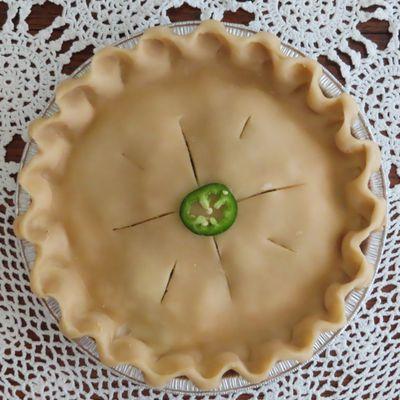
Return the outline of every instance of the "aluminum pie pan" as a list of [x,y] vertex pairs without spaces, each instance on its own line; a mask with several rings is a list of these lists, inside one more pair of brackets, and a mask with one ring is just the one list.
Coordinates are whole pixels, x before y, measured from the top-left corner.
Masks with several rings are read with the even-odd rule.
[[[267,375],[265,380],[257,384],[251,384],[239,375],[229,375],[223,377],[218,388],[212,390],[204,391],[198,388],[188,379],[180,377],[172,379],[162,390],[172,394],[215,395],[255,388],[269,383],[297,369],[308,362],[302,363],[292,360],[278,361]],[[345,312],[347,319],[347,323],[341,330],[324,332],[320,334],[314,344],[313,358],[324,350],[338,337],[358,311],[367,296],[372,285],[372,281],[368,287],[358,290],[354,290],[346,297]],[[386,234],[386,227],[381,231],[372,233],[363,245],[363,253],[374,268],[374,276],[379,265],[383,250]],[[133,366],[124,364],[112,368],[108,367],[113,373],[128,379],[141,387],[150,388],[144,381],[141,371]],[[320,81],[321,90],[329,97],[336,97],[345,91],[343,87],[324,67],[324,73]],[[370,188],[375,195],[386,199],[386,183],[382,166],[379,171],[373,173],[369,182]],[[24,266],[29,271],[33,264],[35,257],[35,251],[33,245],[24,240],[18,239],[17,242]],[[352,128],[352,133],[356,138],[373,140],[368,124],[360,112]],[[88,337],[83,337],[73,341],[93,359],[100,363],[94,340]],[[29,195],[18,185],[16,192],[16,214],[18,215],[26,211],[29,206],[30,200]],[[197,21],[177,23],[168,25],[175,34],[185,35],[194,31],[199,24]],[[244,26],[236,24],[226,23],[226,28],[229,33],[236,36],[246,37],[256,33]],[[60,318],[62,312],[57,302],[51,298],[41,300],[48,309],[51,315],[57,322]],[[37,152],[36,145],[31,141],[25,147],[20,164],[20,169],[26,165]],[[135,46],[144,32],[142,32],[114,44],[114,46],[127,49]],[[302,52],[287,44],[281,44],[281,51],[286,55],[292,57],[306,56]],[[42,117],[51,117],[58,109],[53,98],[43,113]],[[88,60],[77,69],[71,76],[80,77],[88,70],[91,60]]]

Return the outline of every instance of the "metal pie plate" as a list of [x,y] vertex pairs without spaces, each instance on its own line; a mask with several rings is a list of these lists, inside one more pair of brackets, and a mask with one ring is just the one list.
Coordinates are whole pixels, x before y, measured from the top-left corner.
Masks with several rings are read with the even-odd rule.
[[[236,374],[232,374],[223,377],[220,385],[217,389],[209,391],[203,391],[199,389],[186,378],[176,378],[172,380],[164,387],[165,391],[172,393],[181,393],[198,395],[205,394],[221,394],[260,386],[260,384],[252,384]],[[381,257],[386,231],[382,231],[371,234],[363,247],[363,251],[369,261],[376,271]],[[347,296],[345,309],[348,322],[352,319],[368,294],[370,287],[359,290],[354,290]],[[261,384],[266,384],[298,368],[303,364],[291,360],[277,362]],[[339,96],[344,90],[342,86],[328,71],[324,70],[324,74],[320,81],[320,85],[324,93],[329,97]],[[114,368],[110,368],[114,373],[128,378],[140,386],[148,387],[144,381],[141,371],[130,365],[120,365]],[[372,175],[370,182],[370,188],[376,196],[386,198],[386,188],[383,170],[381,169]],[[314,345],[314,356],[328,347],[345,327],[337,332],[324,332],[317,339]],[[35,258],[35,252],[33,246],[25,240],[19,240],[20,253],[23,259],[25,266],[29,271]],[[360,114],[352,129],[353,135],[360,139],[373,139],[363,116]],[[95,343],[90,337],[84,337],[74,342],[100,363]],[[26,211],[30,202],[28,194],[18,187],[16,194],[16,211],[17,215]],[[178,35],[185,35],[195,30],[199,22],[183,22],[169,25],[171,29]],[[238,36],[251,36],[254,32],[243,26],[235,24],[225,24],[229,33]],[[31,142],[26,145],[20,165],[21,169],[36,153],[36,145]],[[43,301],[49,310],[54,319],[58,321],[61,314],[58,303],[50,298]],[[142,33],[135,35],[114,45],[121,48],[130,48],[136,45]],[[293,57],[305,56],[301,52],[289,45],[282,44],[281,49],[284,54]],[[53,98],[42,116],[49,117],[58,110]],[[90,59],[76,70],[73,76],[79,77],[89,69]]]

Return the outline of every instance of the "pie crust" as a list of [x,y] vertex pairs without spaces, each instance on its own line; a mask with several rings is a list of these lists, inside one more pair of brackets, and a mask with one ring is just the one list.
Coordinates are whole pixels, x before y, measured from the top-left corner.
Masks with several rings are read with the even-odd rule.
[[[348,94],[328,99],[319,88],[322,69],[313,59],[284,57],[277,38],[264,32],[244,39],[228,35],[221,23],[206,21],[192,34],[178,37],[164,27],[147,30],[134,50],[106,48],[94,56],[89,74],[63,82],[55,92],[60,112],[48,119],[39,119],[30,126],[30,134],[38,147],[38,155],[22,170],[18,181],[33,199],[27,212],[16,220],[16,233],[36,245],[36,259],[31,274],[32,289],[39,297],[55,297],[63,311],[59,327],[70,339],[88,335],[96,340],[101,361],[110,366],[126,362],[141,369],[149,385],[161,386],[174,377],[186,376],[202,389],[217,387],[224,372],[232,369],[251,382],[260,382],[276,361],[288,359],[306,360],[312,356],[313,342],[322,331],[339,329],[345,323],[344,302],[349,291],[367,285],[373,272],[359,246],[384,223],[385,202],[375,197],[367,187],[371,173],[379,168],[379,149],[373,142],[356,140],[351,134],[351,125],[359,110]],[[220,181],[231,189],[239,203],[237,221],[228,231],[214,238],[194,235],[179,220],[179,204],[183,197],[200,185]]]

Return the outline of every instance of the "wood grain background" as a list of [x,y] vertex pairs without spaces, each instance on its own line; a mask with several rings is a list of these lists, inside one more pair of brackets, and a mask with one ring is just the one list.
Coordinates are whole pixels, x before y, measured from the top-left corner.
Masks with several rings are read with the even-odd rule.
[[[29,27],[29,33],[35,35],[41,30],[50,25],[54,18],[61,15],[62,7],[48,1],[41,5],[32,6],[32,10],[26,21]],[[388,32],[388,22],[375,19],[358,24],[358,28],[362,35],[377,44],[378,48],[385,49],[392,35]],[[168,15],[172,22],[195,20],[200,20],[200,10],[185,4],[178,8],[173,8],[169,10]],[[63,68],[63,72],[70,75],[74,70],[93,55],[94,46],[88,46],[83,50],[73,55],[70,63]],[[223,21],[243,24],[248,25],[254,16],[250,13],[242,9],[238,9],[237,12],[225,11]],[[20,161],[25,142],[19,137],[14,137],[14,139],[7,148],[6,161]],[[337,79],[343,83],[343,79],[336,64],[328,60],[326,56],[322,56],[317,60],[326,67]],[[350,40],[350,46],[354,49],[360,52],[363,57],[367,56],[365,47],[359,43]],[[0,27],[6,20],[7,7],[5,3],[0,2]],[[400,183],[400,179],[393,168],[390,174],[391,183],[392,185]],[[63,27],[55,29],[50,39],[55,39],[62,35]],[[351,61],[348,55],[343,53],[339,53],[343,61],[351,65]],[[64,43],[62,51],[65,51],[73,44],[68,41]],[[14,22],[18,23],[18,15]]]
[[[32,6],[32,10],[26,21],[29,27],[29,33],[35,35],[41,30],[50,25],[54,18],[61,15],[62,7],[48,1],[41,5]],[[388,32],[388,22],[375,19],[358,24],[358,28],[362,35],[376,43],[379,49],[385,49],[392,35]],[[200,20],[200,10],[185,4],[178,8],[173,8],[169,10],[168,15],[172,22],[195,20]],[[73,55],[70,63],[63,68],[63,72],[70,75],[74,70],[93,55],[94,46],[88,46],[83,50]],[[250,13],[242,9],[238,9],[237,12],[225,11],[223,21],[243,24],[248,25],[254,16]],[[19,161],[23,152],[24,143],[21,138],[15,137],[12,143],[11,142],[7,149],[6,161]],[[337,79],[343,83],[343,79],[336,64],[328,60],[326,56],[322,56],[317,60],[326,67]],[[367,54],[364,46],[359,43],[350,40],[350,46],[361,53],[364,58]],[[7,8],[5,3],[0,2],[0,26],[5,22],[6,18]],[[60,36],[63,30],[62,28],[56,28],[50,39],[55,39]],[[392,170],[390,178],[394,180],[393,184],[400,182],[400,178]],[[343,61],[351,65],[351,61],[347,54],[340,54]],[[63,51],[68,49],[72,43],[65,42]]]
[[[35,35],[41,30],[50,25],[54,18],[61,15],[62,7],[48,1],[41,5],[35,5],[27,19],[30,34]],[[391,37],[391,33],[388,30],[388,22],[375,19],[358,24],[357,28],[363,36],[374,42],[380,49],[385,49]],[[200,20],[200,10],[184,4],[183,6],[169,10],[168,15],[172,22]],[[93,55],[93,46],[88,46],[83,50],[73,55],[70,63],[63,68],[63,72],[70,75],[74,70]],[[6,161],[13,161],[18,162],[21,157],[25,143],[19,136],[15,136],[10,144],[6,147]],[[240,8],[237,12],[225,11],[223,21],[243,24],[247,25],[255,16]],[[329,61],[326,56],[320,56],[318,61],[326,67],[337,79],[343,83],[343,78],[340,74],[337,64]],[[367,56],[365,47],[361,44],[350,40],[349,44],[355,50],[359,51],[363,58]],[[0,27],[5,23],[7,12],[7,5],[0,1]],[[391,187],[400,183],[400,179],[393,166],[389,175]],[[58,27],[53,33],[51,39],[55,39],[61,36],[63,29]],[[339,52],[339,55],[345,63],[351,65],[351,61],[348,55]],[[62,51],[66,51],[72,45],[72,41],[64,43]],[[244,400],[252,398],[250,395],[242,395],[239,400]],[[345,384],[353,378],[347,376],[342,384]],[[334,393],[325,393],[327,398],[336,394]],[[18,23],[18,15],[13,22]],[[102,399],[102,396],[96,396],[95,399]],[[373,7],[371,7],[366,10],[373,11]]]

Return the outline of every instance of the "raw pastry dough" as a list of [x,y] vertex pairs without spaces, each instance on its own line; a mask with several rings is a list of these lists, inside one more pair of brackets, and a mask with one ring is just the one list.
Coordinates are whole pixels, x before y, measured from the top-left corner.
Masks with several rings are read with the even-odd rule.
[[[135,50],[105,49],[94,57],[90,73],[81,78],[64,82],[55,94],[61,112],[49,119],[35,121],[29,130],[40,151],[19,176],[20,183],[32,196],[32,205],[16,223],[17,234],[36,244],[37,258],[31,274],[33,290],[40,296],[53,296],[62,308],[61,329],[71,338],[88,335],[96,339],[101,359],[106,364],[130,363],[142,369],[148,384],[159,386],[176,376],[185,375],[202,389],[216,387],[225,371],[233,369],[252,382],[261,381],[276,360],[293,358],[303,361],[312,355],[312,345],[319,332],[344,325],[344,297],[354,288],[367,284],[372,271],[360,249],[361,242],[382,225],[385,206],[368,189],[369,176],[379,167],[379,155],[376,144],[351,137],[351,125],[358,109],[348,94],[332,99],[325,97],[318,84],[322,70],[316,62],[305,58],[291,59],[280,54],[278,39],[264,32],[245,39],[229,36],[220,23],[207,21],[189,36],[179,37],[162,27],[147,31]],[[179,204],[185,194],[209,182],[221,182],[230,188],[239,202],[237,222],[226,232],[214,238],[194,235],[179,221]]]

